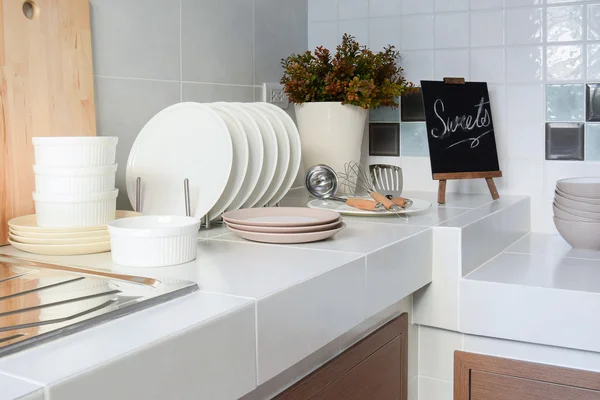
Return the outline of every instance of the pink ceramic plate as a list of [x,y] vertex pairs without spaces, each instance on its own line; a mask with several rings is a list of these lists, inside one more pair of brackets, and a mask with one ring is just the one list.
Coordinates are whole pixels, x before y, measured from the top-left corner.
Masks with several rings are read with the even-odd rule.
[[333,211],[321,210],[299,207],[271,207],[269,208],[250,208],[227,212],[223,216],[224,222],[240,225],[270,227],[298,227],[322,225],[334,222],[340,218],[340,214]]
[[345,223],[342,222],[338,228],[326,231],[319,232],[299,233],[266,233],[252,232],[234,229],[228,226],[230,230],[240,237],[251,241],[276,244],[291,244],[315,242],[327,239],[333,236],[345,228]]
[[271,227],[246,225],[242,225],[231,223],[226,223],[227,226],[237,230],[241,230],[249,232],[268,233],[301,233],[320,232],[330,230],[338,227],[342,222],[341,218],[331,223],[320,225],[309,226],[299,227]]

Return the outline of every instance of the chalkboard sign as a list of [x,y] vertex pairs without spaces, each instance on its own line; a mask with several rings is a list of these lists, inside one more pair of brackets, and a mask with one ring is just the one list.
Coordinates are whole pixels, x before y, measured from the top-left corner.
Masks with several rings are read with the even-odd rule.
[[426,120],[431,165],[435,180],[435,174],[499,171],[499,165],[491,109],[487,84],[479,82],[468,82],[461,84],[451,84],[440,81],[421,81]]

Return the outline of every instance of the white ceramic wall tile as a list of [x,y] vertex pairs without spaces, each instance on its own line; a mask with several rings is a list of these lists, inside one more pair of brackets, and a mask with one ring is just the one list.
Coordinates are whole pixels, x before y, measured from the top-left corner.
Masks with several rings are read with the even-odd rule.
[[338,0],[338,17],[340,20],[345,19],[350,19],[369,18],[369,0]]
[[446,381],[420,376],[419,378],[418,389],[419,399],[452,400],[453,398],[453,383],[450,381]]
[[581,45],[567,45],[563,46],[547,46],[546,62],[547,80],[550,81],[564,81],[562,80],[573,81],[580,80],[584,77],[583,46]]
[[544,123],[538,122],[533,122],[509,120],[507,132],[510,162],[508,164],[512,163],[514,159],[531,160],[542,160],[545,156],[545,127]]
[[355,37],[356,40],[362,45],[367,45],[369,42],[369,19],[354,19],[352,20],[342,20],[338,21],[338,37],[341,43],[343,35],[347,33]]
[[[0,392],[0,399],[5,400],[21,399],[27,396],[32,396],[37,395],[41,390],[41,395],[40,399],[44,400],[43,388],[40,386],[27,381],[8,376],[0,373],[0,388],[2,389]],[[32,400],[33,400],[33,397],[27,397]]]
[[425,326],[419,326],[419,376],[424,376],[437,379],[449,381],[453,381],[454,361],[454,352],[457,350],[462,350],[462,334],[460,333],[441,329],[432,328]]
[[529,83],[543,80],[544,54],[543,47],[539,46],[521,46],[517,47],[506,47],[507,83]]
[[470,0],[470,9],[472,10],[485,9],[498,8],[502,8],[503,6],[503,0]]
[[583,22],[584,6],[561,6],[557,7],[547,7],[546,12],[546,30],[547,42],[568,42],[581,40],[583,36]]
[[402,0],[402,11],[404,15],[424,13],[430,13],[434,11],[434,0]]
[[338,0],[308,0],[308,22],[325,21],[333,21],[337,20],[338,16]]
[[587,40],[600,40],[600,4],[589,4],[587,11],[587,25],[588,29],[587,34]]
[[433,50],[425,50],[423,51],[406,51],[402,52],[401,64],[404,69],[404,75],[407,80],[416,84],[419,85],[421,80],[428,80],[433,78],[433,62],[434,54]]
[[505,52],[503,48],[477,48],[471,50],[470,71],[471,80],[478,81],[484,81],[490,83],[505,83]]
[[600,80],[600,45],[596,44],[588,44],[587,47],[587,80]]
[[521,44],[534,44],[542,42],[543,22],[543,8],[515,8],[506,10],[506,45]]
[[469,9],[469,0],[435,0],[434,5],[434,10],[437,14],[439,12],[458,11],[465,11]]
[[[390,306],[432,281],[432,253],[431,249],[432,237],[431,229],[394,244],[367,256],[367,315],[373,315]],[[403,258],[408,257],[406,263],[395,263],[389,261],[396,259],[401,253]]]
[[546,117],[547,121],[571,122],[580,122],[585,120],[585,85],[581,84],[563,84],[561,85],[546,85]]
[[[284,370],[290,367],[363,321],[365,317],[365,259],[360,259],[307,281],[287,290],[259,300],[257,307],[258,357],[258,385],[262,384]],[[328,324],[322,324],[326,319]],[[335,292],[330,289],[336,287]]]
[[118,209],[132,209],[128,199],[125,181],[125,175],[127,162],[131,148],[138,134],[148,120],[164,108],[180,101],[180,82],[169,82],[127,79],[118,79],[95,77],[95,98],[97,126],[97,134],[101,136],[119,136],[119,143],[117,150],[116,161],[120,166],[117,171],[116,186],[119,190],[119,195],[117,203]]
[[434,29],[435,33],[435,48],[467,47],[469,42],[469,13],[439,13],[434,16],[435,21],[435,25]]
[[369,0],[369,15],[371,18],[393,16],[397,16],[402,14],[402,0]]
[[[199,2],[195,0],[182,0],[181,4],[182,28],[182,79],[186,81],[239,84],[253,84],[253,63],[254,21],[249,17],[253,12],[253,3],[245,0],[222,0],[218,2]],[[221,40],[214,40],[215,37],[228,38]]]
[[253,101],[254,91],[254,86],[224,85],[215,84],[193,83],[182,83],[182,100],[185,101],[199,102],[203,103],[219,101],[230,102],[249,102]]
[[401,17],[398,16],[394,17],[387,17],[379,18],[376,20],[371,20],[369,24],[369,47],[374,51],[380,51],[385,47],[389,45],[394,45],[398,49],[402,48],[401,35]]
[[[51,398],[70,400],[79,400],[84,392],[86,399],[129,398],[173,398],[175,388],[178,395],[190,398],[238,398],[256,388],[255,308],[253,304],[228,314],[226,318],[215,319],[207,324],[174,336],[151,347],[146,347],[81,374],[70,377],[49,387],[49,394]],[[131,365],[144,366],[139,368],[131,368]],[[199,362],[199,360],[210,360],[210,362]]]
[[509,120],[517,122],[542,122],[544,117],[544,86],[540,85],[507,85],[507,113]]
[[433,235],[433,248],[436,249],[433,255],[433,278],[431,283],[413,294],[413,322],[422,325],[428,325],[450,330],[458,330],[458,284],[461,270],[460,245],[460,229],[434,228]]
[[407,16],[402,18],[401,23],[402,32],[401,34],[403,47],[402,45],[402,50],[409,50],[428,49],[433,48],[434,37],[433,28],[433,15],[419,15],[417,16]]
[[435,56],[434,79],[441,79],[445,77],[464,77],[469,80],[469,51],[466,49],[460,49],[454,50],[435,50]]
[[308,36],[308,47],[312,52],[317,46],[322,46],[333,52],[340,41],[342,37],[338,37],[338,21],[328,21],[326,22],[313,22],[309,23]]
[[143,19],[137,17],[140,13],[140,4],[133,2],[123,2],[119,0],[92,0],[91,5],[91,18],[94,73],[103,76],[174,80],[180,80],[180,12],[179,5],[174,6],[172,0],[150,0],[144,3]]
[[474,11],[470,13],[470,45],[475,47],[482,46],[496,46],[504,44],[504,10],[487,10],[485,11]]

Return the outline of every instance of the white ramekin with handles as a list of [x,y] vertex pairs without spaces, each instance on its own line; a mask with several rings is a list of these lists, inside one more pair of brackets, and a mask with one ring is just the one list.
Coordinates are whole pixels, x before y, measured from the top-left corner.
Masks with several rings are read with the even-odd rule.
[[197,252],[198,231],[200,227],[200,220],[192,217],[176,216],[142,216],[140,217],[124,218],[110,222],[107,227],[110,236],[111,248],[113,262],[120,265],[132,267],[157,267],[181,264],[192,261],[196,258]]
[[35,183],[36,193],[43,195],[46,194],[87,194],[107,192],[115,189],[115,175],[118,167],[116,163],[112,165],[89,167],[49,167],[34,165]]
[[116,147],[118,141],[118,137],[103,137],[92,136],[88,137],[33,137],[32,142],[34,146],[35,163],[37,166],[52,167],[81,167],[111,165],[115,163]]
[[118,193],[118,188],[108,192],[88,194],[47,194],[33,193],[33,199],[35,204],[37,224],[41,227],[58,227],[63,228],[97,226],[103,225],[115,219],[116,205],[116,200]]

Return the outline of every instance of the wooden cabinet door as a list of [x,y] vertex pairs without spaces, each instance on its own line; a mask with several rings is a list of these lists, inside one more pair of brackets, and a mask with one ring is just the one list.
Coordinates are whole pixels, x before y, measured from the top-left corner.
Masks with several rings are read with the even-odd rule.
[[600,391],[596,391],[569,386],[554,384],[550,383],[495,374],[479,371],[471,371],[471,400],[562,400],[571,399],[576,400],[600,400]]
[[521,361],[456,351],[455,355],[454,376],[454,400],[600,400],[600,373]]
[[403,314],[370,335],[328,363],[275,398],[277,400],[407,400],[408,336],[408,314]]

